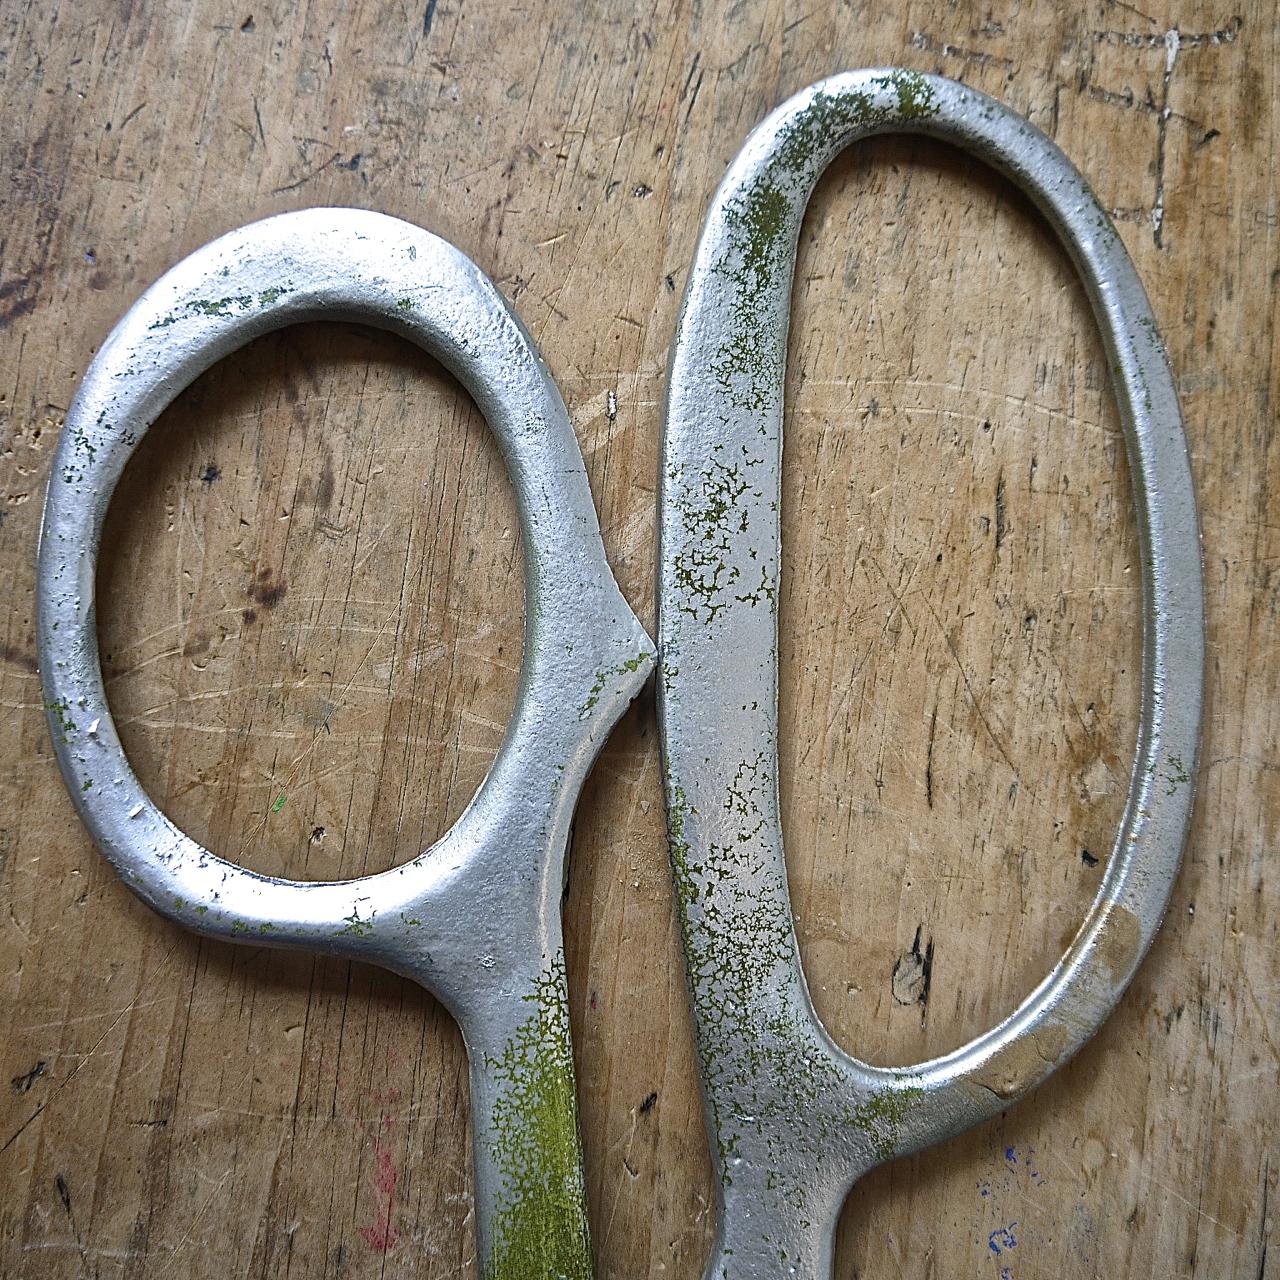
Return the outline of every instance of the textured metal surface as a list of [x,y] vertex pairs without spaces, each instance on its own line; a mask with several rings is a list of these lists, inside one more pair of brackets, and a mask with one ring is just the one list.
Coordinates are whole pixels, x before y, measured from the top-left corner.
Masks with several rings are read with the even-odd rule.
[[[720,1229],[706,1275],[714,1280],[829,1275],[836,1215],[852,1182],[880,1162],[936,1143],[1007,1108],[1065,1061],[1100,1025],[1129,982],[1161,922],[1191,818],[1203,688],[1203,596],[1197,514],[1181,416],[1169,368],[1146,296],[1112,224],[1081,176],[1050,140],[989,97],[945,79],[895,69],[833,76],[790,99],[754,130],[713,199],[692,267],[672,353],[662,466],[659,588],[660,706],[669,836],[720,1201]],[[1031,197],[1069,253],[1085,284],[1111,364],[1133,479],[1142,561],[1144,647],[1140,730],[1125,811],[1100,891],[1064,958],[1008,1019],[952,1054],[911,1067],[875,1069],[835,1046],[815,1014],[801,969],[788,894],[778,802],[777,614],[783,377],[797,238],[805,205],[824,167],[849,143],[884,131],[926,134],[960,146],[1003,172]]]
[[[489,1277],[586,1276],[590,1271],[567,1008],[560,911],[570,819],[582,784],[601,743],[653,668],[654,648],[623,598],[607,565],[580,451],[559,393],[526,331],[484,274],[450,244],[396,219],[355,210],[318,209],[275,217],[231,233],[191,255],[148,290],[111,334],[84,377],[61,436],[46,499],[38,566],[38,637],[43,690],[57,758],[70,794],[99,846],[134,892],[169,919],[211,937],[322,951],[377,963],[420,982],[443,1000],[462,1026],[470,1061],[479,1242]],[[300,883],[265,877],[219,858],[180,831],[147,795],[126,760],[105,697],[95,629],[94,598],[98,543],[113,489],[144,432],[180,391],[217,360],[260,334],[299,321],[356,320],[403,334],[438,358],[473,396],[499,441],[516,494],[525,545],[525,637],[517,704],[493,767],[468,808],[441,840],[407,865],[351,882]]]

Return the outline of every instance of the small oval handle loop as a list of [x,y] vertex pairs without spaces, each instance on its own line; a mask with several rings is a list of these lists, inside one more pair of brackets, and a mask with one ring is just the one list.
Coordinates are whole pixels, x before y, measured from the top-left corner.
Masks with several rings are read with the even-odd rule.
[[[472,1071],[479,1235],[488,1275],[516,1274],[529,1265],[565,1275],[589,1271],[559,910],[571,816],[593,757],[654,666],[654,647],[625,601],[607,564],[582,457],[559,392],[527,332],[489,280],[467,257],[443,240],[397,219],[358,210],[315,209],[278,216],[234,231],[192,254],[149,289],[114,330],[89,368],[66,418],[46,496],[36,581],[41,678],[58,764],[85,825],[130,888],[164,916],[209,936],[360,956],[415,979],[441,997],[462,1024]],[[457,377],[482,410],[501,447],[516,495],[525,545],[525,641],[516,706],[494,764],[470,805],[440,841],[407,865],[352,881],[313,884],[260,875],[207,851],[176,827],[146,793],[126,759],[106,701],[95,629],[94,600],[98,545],[112,491],[143,434],[177,394],[213,363],[255,337],[289,324],[317,320],[359,321],[399,333],[434,355]],[[543,1110],[528,1113],[533,1093]]]
[[[768,1276],[829,1274],[835,1217],[851,1182],[879,1162],[942,1140],[1008,1107],[1069,1057],[1101,1024],[1131,979],[1164,914],[1190,822],[1203,690],[1203,599],[1198,524],[1182,419],[1167,359],[1142,285],[1108,217],[1078,172],[1051,140],[990,97],[940,77],[889,68],[837,75],[795,95],[754,130],[713,198],[691,271],[672,352],[663,458],[659,586],[660,708],[672,860],[722,1201],[721,1230],[707,1275]],[[1132,474],[1141,548],[1144,640],[1140,729],[1126,808],[1100,891],[1066,956],[1009,1018],[956,1052],[912,1068],[872,1068],[838,1049],[816,1017],[802,972],[787,887],[777,789],[777,605],[783,380],[796,245],[804,209],[822,170],[851,141],[886,132],[925,134],[959,146],[994,166],[1029,195],[1059,237],[1084,281],[1110,359]]]

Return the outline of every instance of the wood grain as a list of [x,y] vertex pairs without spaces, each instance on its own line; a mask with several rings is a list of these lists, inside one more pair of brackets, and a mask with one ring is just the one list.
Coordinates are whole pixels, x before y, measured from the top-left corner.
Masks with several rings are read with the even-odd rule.
[[[1115,217],[1160,317],[1182,393],[1203,515],[1210,630],[1209,705],[1196,827],[1168,921],[1131,991],[1097,1040],[1029,1101],[945,1148],[880,1170],[853,1191],[841,1226],[839,1277],[1276,1277],[1280,960],[1269,852],[1277,843],[1280,523],[1275,516],[1277,23],[1269,5],[1189,3],[801,5],[769,0],[626,11],[622,5],[300,0],[184,5],[0,3],[0,568],[7,598],[0,634],[0,1277],[474,1277],[465,1065],[454,1023],[413,985],[357,965],[203,942],[166,925],[130,896],[88,841],[57,778],[40,708],[32,619],[35,531],[52,448],[79,376],[115,320],[158,273],[211,237],[261,215],[328,202],[384,210],[447,236],[493,276],[537,338],[573,413],[614,568],[630,600],[652,623],[656,479],[665,353],[707,198],[752,124],[795,89],[843,67],[895,63],[963,78],[1031,116],[1084,170]],[[783,801],[797,923],[816,1004],[841,1043],[876,1062],[904,1062],[953,1047],[1008,1011],[1054,960],[1100,882],[1133,751],[1139,642],[1136,539],[1117,413],[1083,292],[1026,201],[980,166],[927,143],[881,140],[840,158],[819,188],[802,234],[787,390],[782,661]],[[109,522],[99,585],[99,626],[112,704],[142,781],[191,836],[259,870],[313,878],[354,875],[403,862],[447,829],[485,775],[513,701],[520,653],[522,551],[502,462],[473,404],[436,365],[398,340],[354,326],[301,327],[259,341],[204,375],[158,422],[128,470]],[[698,1277],[715,1218],[665,851],[652,696],[644,695],[606,747],[578,810],[566,924],[594,1242],[601,1277]]]

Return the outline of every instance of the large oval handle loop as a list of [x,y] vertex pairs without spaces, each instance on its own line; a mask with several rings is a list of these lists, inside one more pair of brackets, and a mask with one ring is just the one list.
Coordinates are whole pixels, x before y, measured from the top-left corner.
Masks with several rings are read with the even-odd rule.
[[[850,1182],[874,1164],[948,1137],[1005,1108],[1059,1066],[1095,1031],[1116,1003],[1150,944],[1168,902],[1191,818],[1203,689],[1203,599],[1198,524],[1182,419],[1167,359],[1140,281],[1105,211],[1063,153],[1028,122],[979,92],[945,79],[899,70],[868,70],[833,76],[790,99],[753,131],[713,199],[690,275],[672,354],[663,457],[659,586],[660,704],[672,859],[722,1202],[721,1232],[708,1274],[759,1277],[778,1275],[780,1257],[796,1275],[828,1275],[834,1221]],[[884,132],[925,134],[959,146],[991,164],[1030,196],[1059,237],[1084,281],[1111,365],[1132,475],[1142,560],[1143,660],[1140,730],[1125,811],[1100,891],[1066,956],[1008,1019],[952,1054],[911,1068],[872,1068],[839,1050],[816,1017],[801,969],[786,878],[777,792],[777,605],[783,380],[796,245],[804,209],[822,171],[849,142]]]
[[[435,236],[394,218],[358,210],[316,209],[274,217],[230,233],[190,256],[149,289],[111,334],[84,377],[59,440],[44,511],[36,586],[41,677],[58,764],[81,817],[108,859],[135,892],[169,919],[213,937],[359,956],[413,978],[442,998],[461,1024],[470,1059],[478,1232],[486,1276],[587,1275],[590,1263],[573,1079],[560,908],[571,817],[592,759],[654,665],[654,647],[621,594],[607,563],[581,454],[562,400],[529,335],[489,280],[465,255]],[[349,882],[307,883],[260,875],[215,855],[182,832],[147,795],[125,757],[104,693],[93,605],[98,546],[113,488],[143,434],[179,392],[217,360],[260,334],[314,319],[359,321],[400,333],[439,359],[469,391],[498,439],[515,491],[525,546],[525,646],[515,708],[494,764],[468,808],[440,841],[407,865]]]

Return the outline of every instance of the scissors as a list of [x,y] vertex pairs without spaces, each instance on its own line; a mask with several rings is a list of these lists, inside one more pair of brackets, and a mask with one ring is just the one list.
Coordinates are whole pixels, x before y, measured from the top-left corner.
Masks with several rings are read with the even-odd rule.
[[[834,1222],[849,1186],[875,1164],[938,1142],[1004,1109],[1069,1057],[1109,1014],[1151,942],[1168,901],[1190,819],[1203,685],[1203,610],[1198,527],[1182,422],[1167,360],[1133,265],[1084,181],[1054,144],[991,98],[941,78],[888,69],[837,75],[791,98],[752,133],[715,196],[693,261],[671,355],[660,496],[658,696],[672,865],[718,1189],[719,1225],[706,1280],[830,1276]],[[480,1266],[488,1280],[585,1280],[592,1272],[573,1076],[560,906],[570,819],[588,769],[608,734],[655,667],[656,652],[609,571],[580,453],[561,397],[530,336],[490,281],[455,247],[400,220],[356,210],[318,209],[274,217],[223,236],[183,261],[141,296],[92,361],[68,414],[46,496],[37,579],[39,661],[51,733],[64,780],[87,828],[129,887],[168,919],[210,937],[321,951],[380,964],[431,989],[460,1023],[469,1058]],[[782,391],[795,246],[802,213],[819,174],[845,145],[876,132],[922,132],[966,147],[1004,172],[1033,197],[1081,271],[1112,363],[1139,513],[1144,625],[1143,700],[1129,799],[1100,892],[1066,956],[1009,1019],[954,1054],[909,1068],[873,1068],[842,1052],[816,1018],[800,965],[785,874],[777,790],[777,608]],[[515,710],[491,771],[456,824],[417,859],[381,874],[344,882],[306,883],[261,876],[215,855],[178,830],[146,793],[127,762],[106,701],[93,618],[97,549],[112,490],[144,431],[193,378],[246,341],[289,323],[352,319],[398,332],[435,355],[472,395],[496,435],[514,485],[526,547],[524,651]]]

